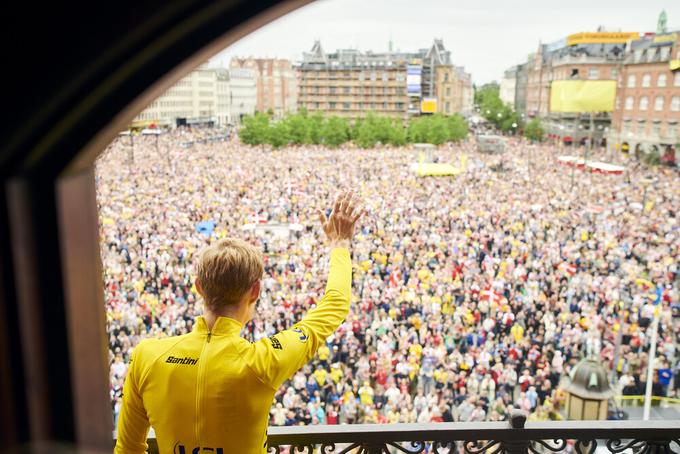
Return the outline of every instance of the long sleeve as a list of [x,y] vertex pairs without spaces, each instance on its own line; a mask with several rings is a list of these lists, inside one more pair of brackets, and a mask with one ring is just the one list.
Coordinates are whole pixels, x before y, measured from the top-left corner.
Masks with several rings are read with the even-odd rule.
[[122,406],[118,424],[118,429],[116,445],[114,451],[115,454],[132,454],[145,453],[148,447],[146,441],[150,425],[139,391],[139,383],[138,383],[141,364],[138,358],[140,348],[142,344],[136,347],[131,359],[129,369],[124,383],[122,401]]
[[336,248],[331,251],[329,275],[325,293],[317,307],[309,311],[301,321],[289,329],[280,332],[267,339],[263,339],[255,344],[250,363],[251,368],[265,382],[276,389],[297,370],[314,356],[317,350],[345,319],[349,311],[351,292],[351,258],[348,250],[344,248]]

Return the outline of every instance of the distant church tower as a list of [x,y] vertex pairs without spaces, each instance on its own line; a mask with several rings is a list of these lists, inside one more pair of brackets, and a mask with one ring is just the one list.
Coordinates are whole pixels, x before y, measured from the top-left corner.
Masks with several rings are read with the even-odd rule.
[[656,33],[659,34],[663,34],[667,33],[667,14],[664,9],[660,14],[658,19]]

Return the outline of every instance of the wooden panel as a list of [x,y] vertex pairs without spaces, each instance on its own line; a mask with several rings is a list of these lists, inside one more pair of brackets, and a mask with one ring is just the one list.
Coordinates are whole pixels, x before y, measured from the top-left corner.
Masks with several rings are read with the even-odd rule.
[[93,168],[62,178],[57,183],[57,200],[66,310],[67,326],[69,334],[70,364],[73,393],[76,436],[79,447],[86,450],[104,450],[112,448],[112,416],[108,390],[108,353],[101,263],[99,246],[98,221]]

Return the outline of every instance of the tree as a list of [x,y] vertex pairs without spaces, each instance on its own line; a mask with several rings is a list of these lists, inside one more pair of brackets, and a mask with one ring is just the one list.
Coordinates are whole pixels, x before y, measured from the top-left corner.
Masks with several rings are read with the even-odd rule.
[[468,127],[466,122],[464,118],[460,115],[457,114],[447,118],[447,122],[448,140],[452,142],[456,142],[462,140],[466,138],[468,133]]
[[293,144],[299,145],[312,143],[310,128],[310,122],[307,115],[307,111],[303,109],[299,112],[295,114],[288,114],[282,121],[287,122],[290,138],[290,142]]
[[346,119],[336,116],[331,116],[324,122],[322,130],[323,142],[327,146],[335,148],[349,140],[349,125]]
[[352,138],[356,144],[363,148],[372,148],[379,142],[381,138],[384,138],[384,132],[380,131],[381,124],[381,119],[372,112],[368,112],[365,118],[356,121],[352,134]]
[[269,137],[267,142],[276,148],[278,148],[289,145],[291,141],[290,136],[290,130],[289,125],[286,121],[282,120],[272,124],[271,124],[268,130],[268,135]]
[[248,116],[243,118],[243,125],[239,132],[240,140],[249,145],[258,145],[268,143],[270,138],[269,129],[269,117],[266,115],[261,113],[257,113],[253,116]]
[[323,143],[322,129],[323,128],[324,118],[322,114],[317,112],[307,117],[307,125],[309,133],[309,137],[310,143],[314,144],[319,145]]
[[[519,117],[512,106],[502,101],[499,94],[499,86],[496,84],[487,84],[475,93],[475,101],[482,116],[491,123],[498,129],[504,132],[514,132],[519,128],[520,124]],[[515,123],[516,127],[511,126]]]
[[534,118],[526,125],[524,133],[525,137],[533,141],[541,141],[544,135],[544,131],[538,118]]

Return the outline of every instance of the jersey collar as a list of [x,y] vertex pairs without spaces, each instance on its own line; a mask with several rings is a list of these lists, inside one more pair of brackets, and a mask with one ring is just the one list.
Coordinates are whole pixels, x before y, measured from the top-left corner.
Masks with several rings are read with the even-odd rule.
[[243,326],[240,322],[234,319],[220,316],[217,319],[211,330],[209,330],[204,316],[199,316],[193,331],[198,334],[208,334],[209,331],[214,335],[228,335],[239,334]]

